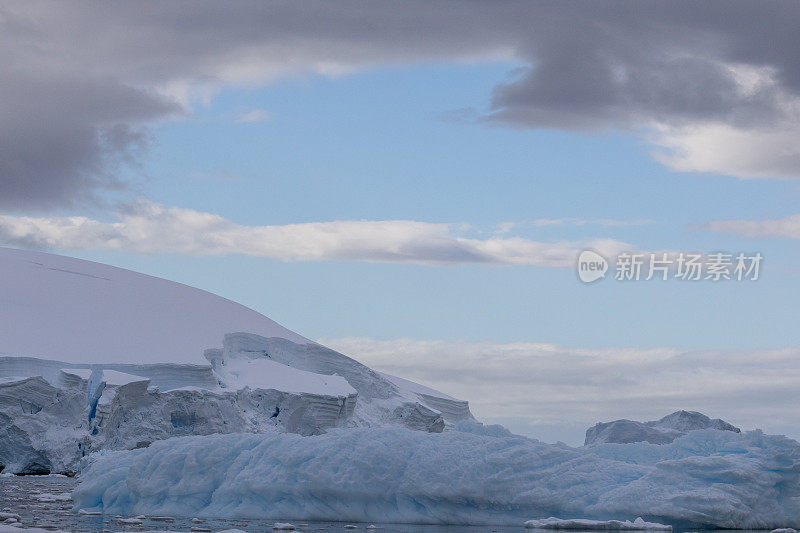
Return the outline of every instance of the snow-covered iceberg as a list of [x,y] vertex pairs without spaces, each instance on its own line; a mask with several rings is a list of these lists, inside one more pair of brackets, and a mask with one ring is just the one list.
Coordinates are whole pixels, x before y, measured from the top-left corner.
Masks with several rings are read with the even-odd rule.
[[587,430],[584,445],[589,446],[605,443],[616,443],[623,444],[639,442],[647,442],[653,444],[663,444],[668,443],[690,431],[701,429],[714,429],[726,431],[740,432],[740,429],[720,419],[711,419],[700,412],[680,410],[670,414],[656,421],[640,422],[623,419],[605,423],[599,423]]
[[522,437],[491,437],[454,430],[436,434],[396,427],[334,429],[325,434],[305,437],[294,434],[230,435],[177,438],[153,443],[148,449],[104,453],[88,465],[73,496],[76,508],[130,515],[141,513],[187,516],[266,517],[280,519],[519,525],[535,516],[579,516],[597,520],[632,520],[639,516],[653,522],[731,528],[767,528],[800,524],[800,444],[789,439],[764,435],[759,432],[739,433],[711,430],[695,430],[669,444],[607,444],[585,449],[545,444]]

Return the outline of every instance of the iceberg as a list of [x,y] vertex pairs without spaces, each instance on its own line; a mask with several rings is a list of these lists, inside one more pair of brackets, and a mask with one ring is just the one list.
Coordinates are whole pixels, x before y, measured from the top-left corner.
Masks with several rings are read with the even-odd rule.
[[257,517],[290,520],[330,520],[354,522],[391,522],[520,525],[533,516],[579,516],[598,521],[644,519],[649,522],[700,527],[764,529],[800,524],[800,444],[784,437],[767,436],[758,431],[739,433],[709,429],[692,431],[668,444],[608,444],[578,448],[546,444],[525,437],[477,435],[452,429],[441,433],[421,432],[398,426],[359,428],[335,428],[323,434],[304,437],[293,433],[212,435],[174,438],[153,443],[146,449],[106,452],[86,459],[80,483],[73,494],[75,508],[125,515],[141,513],[234,518]]
[[701,429],[714,429],[739,433],[740,429],[720,419],[711,419],[700,412],[680,410],[655,421],[640,422],[623,419],[605,423],[599,423],[587,430],[584,445],[589,446],[604,443],[623,443],[647,442],[653,444],[666,444],[690,431]]

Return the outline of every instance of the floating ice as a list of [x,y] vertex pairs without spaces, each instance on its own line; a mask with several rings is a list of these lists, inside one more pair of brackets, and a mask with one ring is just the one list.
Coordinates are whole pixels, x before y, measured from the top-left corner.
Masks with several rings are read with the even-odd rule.
[[639,517],[634,521],[608,520],[604,521],[584,519],[562,519],[551,517],[546,519],[539,519],[529,520],[524,523],[525,527],[531,529],[546,529],[569,530],[593,531],[597,530],[602,531],[672,531],[672,526],[653,522],[648,522]]

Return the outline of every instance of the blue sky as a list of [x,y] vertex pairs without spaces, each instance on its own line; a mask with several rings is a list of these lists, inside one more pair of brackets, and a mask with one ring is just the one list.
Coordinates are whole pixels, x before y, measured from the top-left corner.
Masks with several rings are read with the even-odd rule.
[[[215,213],[243,225],[271,225],[340,220],[407,220],[469,224],[486,233],[505,222],[520,223],[514,234],[544,241],[614,238],[647,250],[761,252],[766,256],[763,277],[755,282],[703,283],[673,281],[625,284],[608,280],[592,286],[582,285],[570,269],[485,265],[430,266],[339,261],[293,262],[228,255],[220,257],[88,252],[74,254],[203,287],[255,308],[310,337],[403,337],[504,342],[536,340],[577,347],[674,346],[686,349],[737,348],[776,348],[800,343],[792,312],[798,293],[795,247],[789,243],[748,239],[700,230],[708,220],[790,215],[800,192],[792,181],[744,180],[729,176],[673,171],[651,158],[653,147],[632,136],[613,131],[571,133],[543,130],[522,130],[445,119],[449,110],[486,107],[491,87],[509,76],[515,65],[502,63],[381,68],[337,77],[301,76],[258,90],[223,90],[206,104],[195,104],[189,117],[164,122],[154,130],[153,147],[139,167],[126,171],[147,177],[139,194],[157,203]],[[527,221],[563,218],[616,220],[633,226],[570,225],[526,226]],[[270,116],[260,123],[239,123],[237,119],[257,108]]]
[[[241,2],[240,9],[219,11],[211,4],[196,4],[189,18],[179,5],[155,4],[145,11],[122,5],[37,9],[19,5],[0,18],[0,78],[8,86],[0,107],[0,155],[0,245],[41,249],[115,265],[200,287],[252,307],[300,334],[326,343],[380,369],[404,375],[469,399],[477,415],[527,434],[577,443],[587,424],[619,417],[654,419],[678,408],[697,409],[736,423],[800,436],[800,416],[785,407],[800,399],[800,328],[795,327],[800,265],[800,186],[800,63],[795,55],[797,3],[777,1],[768,13],[752,1],[700,9],[690,3],[637,4],[635,13],[596,2],[501,4],[488,15],[481,3],[466,3],[456,12],[446,2],[352,5],[335,10]],[[580,249],[592,247],[611,255],[615,250],[760,253],[765,257],[759,281],[580,283],[573,264]],[[484,383],[453,378],[442,363],[458,356]],[[551,382],[572,383],[556,391],[547,388]]]

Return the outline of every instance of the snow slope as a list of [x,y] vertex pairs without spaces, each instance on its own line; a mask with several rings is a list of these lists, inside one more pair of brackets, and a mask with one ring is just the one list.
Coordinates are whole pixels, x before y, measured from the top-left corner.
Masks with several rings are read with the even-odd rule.
[[205,349],[217,347],[226,333],[241,331],[268,337],[280,337],[302,345],[312,342],[253,310],[205,291],[177,283],[102,264],[45,253],[0,248],[0,355],[23,356],[77,363],[183,363],[206,364],[203,354]]
[[323,435],[303,437],[294,434],[222,435],[168,439],[141,450],[106,453],[87,467],[73,496],[76,509],[91,509],[113,514],[149,514],[183,516],[257,517],[278,519],[522,525],[525,520],[556,516],[611,520],[644,520],[679,525],[756,529],[800,524],[800,445],[793,440],[750,432],[745,434],[713,430],[695,430],[669,444],[611,444],[575,449],[517,437],[489,437],[453,431],[435,434],[394,427],[332,430]]

